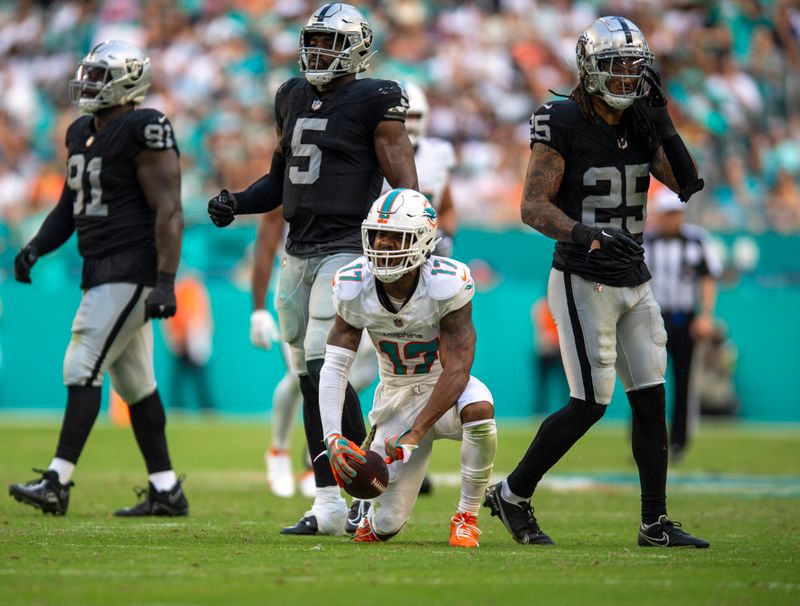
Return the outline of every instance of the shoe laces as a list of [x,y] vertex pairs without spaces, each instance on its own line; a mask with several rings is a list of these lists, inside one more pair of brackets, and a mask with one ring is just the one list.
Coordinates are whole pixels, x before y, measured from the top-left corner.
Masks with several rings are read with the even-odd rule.
[[32,468],[33,472],[41,474],[41,478],[29,481],[25,483],[25,485],[32,486],[40,483],[45,480],[47,473],[53,471],[56,476],[56,481],[59,486],[67,488],[74,486],[74,482],[70,481],[65,484],[61,484],[57,472],[49,469],[36,468]]
[[540,531],[538,524],[533,512],[534,511],[529,501],[525,501],[518,504],[518,506],[522,511],[525,518],[525,523],[528,528],[533,531],[538,532]]
[[475,517],[465,513],[458,512],[450,519],[455,528],[456,537],[460,539],[470,539],[481,534],[481,530],[477,526],[477,520]]

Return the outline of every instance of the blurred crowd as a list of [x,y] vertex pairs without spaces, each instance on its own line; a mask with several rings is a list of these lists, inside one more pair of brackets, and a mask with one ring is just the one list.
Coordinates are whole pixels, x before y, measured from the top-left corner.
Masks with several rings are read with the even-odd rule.
[[[375,31],[379,52],[374,58],[368,76],[415,81],[427,91],[431,105],[430,134],[452,140],[459,156],[452,189],[463,223],[518,224],[520,196],[528,155],[530,113],[557,93],[569,94],[577,81],[573,51],[578,35],[598,16],[615,13],[630,18],[645,31],[669,92],[674,120],[698,160],[707,189],[692,200],[690,218],[716,231],[800,233],[800,4],[787,0],[568,1],[506,0],[481,1],[375,0],[352,2],[366,14]],[[272,105],[277,86],[297,72],[298,30],[320,3],[303,0],[20,0],[0,3],[0,219],[24,242],[60,195],[64,174],[64,132],[78,112],[69,104],[67,84],[79,60],[95,42],[116,37],[145,47],[153,62],[154,84],[145,103],[169,114],[179,139],[183,169],[183,199],[187,223],[206,223],[205,202],[222,187],[241,189],[267,171],[275,138]]]

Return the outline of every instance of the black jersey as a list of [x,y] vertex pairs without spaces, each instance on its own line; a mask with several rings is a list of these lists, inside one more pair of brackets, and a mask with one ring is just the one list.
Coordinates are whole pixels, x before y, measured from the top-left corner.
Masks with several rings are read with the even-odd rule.
[[67,172],[67,186],[72,194],[74,222],[78,237],[78,249],[84,260],[82,289],[109,282],[129,282],[154,286],[156,277],[155,213],[148,203],[138,180],[134,157],[144,149],[164,150],[177,148],[171,124],[165,115],[154,109],[137,109],[126,113],[96,132],[92,115],[79,117],[67,130],[66,143],[68,151]]
[[[590,226],[619,228],[630,234],[637,243],[641,244],[646,217],[646,197],[649,185],[650,164],[657,150],[642,133],[637,131],[625,115],[619,127],[608,125],[604,121],[587,119],[573,100],[562,100],[544,104],[531,118],[531,144],[543,143],[555,149],[564,159],[564,174],[554,202],[570,218]],[[613,286],[633,286],[647,281],[651,277],[643,258],[620,261],[598,250],[589,254],[585,247],[572,243],[556,242],[552,266],[562,271],[576,274],[586,279]]]
[[289,226],[285,250],[299,257],[348,251],[358,252],[362,250],[360,227],[372,203],[380,195],[383,179],[374,147],[374,131],[382,120],[404,120],[409,102],[397,82],[374,79],[353,80],[337,90],[322,94],[303,78],[293,78],[282,85],[276,95],[275,110],[277,123],[282,133],[280,145],[286,160],[283,188],[283,215]]

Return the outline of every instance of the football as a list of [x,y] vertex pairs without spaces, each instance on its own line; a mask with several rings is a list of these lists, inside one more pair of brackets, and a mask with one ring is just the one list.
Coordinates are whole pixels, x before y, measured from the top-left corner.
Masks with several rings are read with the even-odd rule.
[[377,497],[385,491],[388,485],[389,475],[388,467],[382,456],[371,450],[366,452],[366,462],[362,463],[358,461],[350,461],[350,465],[356,470],[357,474],[352,480],[350,484],[345,483],[344,488],[346,492],[355,498],[362,499],[371,499]]

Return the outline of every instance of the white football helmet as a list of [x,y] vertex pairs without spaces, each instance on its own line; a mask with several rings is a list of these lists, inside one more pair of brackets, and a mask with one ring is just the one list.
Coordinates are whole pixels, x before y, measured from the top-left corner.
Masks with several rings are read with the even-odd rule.
[[[384,283],[394,282],[402,276],[423,264],[431,255],[436,245],[437,214],[427,198],[416,190],[399,188],[388,191],[374,202],[367,217],[362,224],[362,241],[364,254],[368,262],[369,271]],[[401,246],[396,250],[380,250],[375,248],[375,235],[378,231],[399,233],[403,235]]]
[[425,94],[421,87],[409,81],[398,82],[408,97],[409,105],[405,122],[406,129],[410,140],[415,148],[418,144],[419,140],[425,136],[427,132],[429,117],[429,105]]
[[72,102],[78,105],[81,113],[94,113],[100,109],[132,103],[141,104],[151,84],[151,69],[150,60],[140,48],[124,41],[108,40],[98,44],[83,58],[78,67],[75,79],[70,82],[70,97]]
[[[646,68],[652,68],[654,55],[650,50],[642,32],[635,24],[626,18],[615,16],[608,16],[597,19],[580,37],[576,47],[577,68],[583,85],[589,93],[599,96],[611,107],[617,109],[624,109],[630,106],[634,100],[647,94],[648,89],[642,76]],[[609,90],[608,85],[613,81],[616,86],[613,90]]]
[[[373,32],[368,22],[357,9],[348,4],[338,3],[330,3],[324,5],[313,14],[300,32],[300,54],[299,65],[308,82],[315,86],[321,86],[330,83],[333,79],[347,74],[363,72],[368,66],[368,60],[377,52],[369,50],[373,47]],[[332,35],[331,48],[322,48],[310,45],[311,37],[319,33]],[[328,57],[332,62],[325,68],[320,69],[318,62],[321,57]]]

